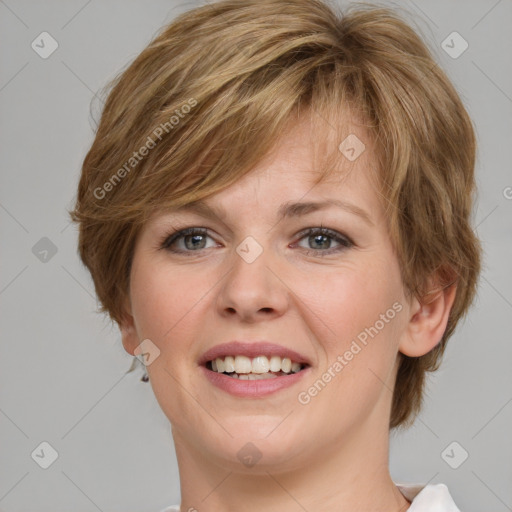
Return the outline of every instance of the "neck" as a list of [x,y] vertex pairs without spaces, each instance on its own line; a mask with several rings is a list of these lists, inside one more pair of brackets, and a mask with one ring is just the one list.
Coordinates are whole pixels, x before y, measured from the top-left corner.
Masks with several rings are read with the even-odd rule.
[[267,512],[295,512],[299,510],[321,510],[327,512],[352,512],[359,509],[368,512],[405,512],[410,504],[393,483],[388,468],[389,432],[385,424],[375,436],[375,430],[359,425],[352,434],[343,433],[343,439],[338,439],[335,446],[331,443],[315,453],[314,457],[309,457],[307,463],[287,461],[285,471],[282,465],[262,464],[263,460],[250,468],[240,467],[207,455],[184,435],[173,429],[173,434],[180,474],[181,492],[181,511],[197,510],[203,512],[234,512],[240,510],[255,512],[263,510]]

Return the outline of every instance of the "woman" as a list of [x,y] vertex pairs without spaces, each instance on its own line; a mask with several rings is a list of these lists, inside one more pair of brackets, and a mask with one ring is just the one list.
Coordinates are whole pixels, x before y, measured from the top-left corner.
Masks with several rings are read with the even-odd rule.
[[125,350],[143,358],[154,394],[171,424],[180,474],[181,505],[165,509],[187,511],[458,511],[446,487],[442,484],[418,486],[393,483],[388,469],[389,429],[410,426],[421,407],[426,372],[438,368],[447,341],[474,298],[480,266],[480,246],[469,224],[474,192],[475,138],[472,123],[456,91],[416,33],[392,11],[372,6],[351,8],[343,13],[319,0],[225,0],[187,11],[166,27],[113,83],[94,141],[84,161],[73,219],[80,224],[79,254],[92,275],[102,308],[120,327]]

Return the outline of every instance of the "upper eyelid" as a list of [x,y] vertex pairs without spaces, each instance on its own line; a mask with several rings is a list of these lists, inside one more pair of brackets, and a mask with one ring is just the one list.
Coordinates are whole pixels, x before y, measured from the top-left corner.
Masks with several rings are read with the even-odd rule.
[[[294,235],[294,238],[297,238],[296,244],[305,237],[313,233],[317,232],[333,239],[339,238],[347,241],[349,246],[356,246],[352,238],[346,234],[336,229],[321,225],[317,225],[304,228]],[[177,228],[171,233],[167,235],[164,235],[162,246],[169,246],[177,241],[197,232],[211,238],[212,240],[216,239],[212,236],[211,229],[203,226],[197,225],[193,226],[191,225],[181,228]],[[338,239],[336,243],[341,243]],[[190,234],[186,232],[190,230]]]
[[[164,237],[169,238],[175,236],[184,236],[183,232],[196,230],[194,231],[203,232],[208,236],[212,236],[212,234],[216,234],[215,231],[210,228],[197,224],[199,225],[186,225],[183,227],[174,227],[170,230],[164,231]],[[322,230],[326,232],[325,234],[339,235],[346,238],[350,238],[347,234],[334,228],[330,228],[326,226],[322,225],[313,225],[299,230],[294,236],[303,236],[307,235],[311,231],[320,231]]]

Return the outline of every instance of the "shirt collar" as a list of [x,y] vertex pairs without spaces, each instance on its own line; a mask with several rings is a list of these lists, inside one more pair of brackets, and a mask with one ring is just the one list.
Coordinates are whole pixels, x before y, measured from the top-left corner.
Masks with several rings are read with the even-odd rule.
[[452,498],[446,485],[444,484],[428,484],[394,483],[407,500],[412,502],[407,512],[427,512],[434,510],[437,512],[460,512]]

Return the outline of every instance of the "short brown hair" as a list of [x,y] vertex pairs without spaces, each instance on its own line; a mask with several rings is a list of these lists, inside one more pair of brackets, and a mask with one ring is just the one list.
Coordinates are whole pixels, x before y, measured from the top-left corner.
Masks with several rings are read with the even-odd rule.
[[[175,207],[209,196],[229,186],[251,170],[273,148],[293,116],[307,109],[338,144],[347,136],[344,106],[359,114],[374,139],[379,170],[380,191],[386,207],[390,235],[399,259],[404,287],[422,301],[428,300],[430,276],[437,277],[438,290],[456,284],[456,296],[443,337],[435,348],[421,357],[401,356],[393,397],[390,428],[410,424],[421,408],[426,371],[437,370],[449,336],[474,299],[480,267],[480,245],[470,225],[474,191],[475,137],[472,123],[454,87],[417,33],[393,10],[368,4],[350,6],[344,10],[320,0],[224,0],[187,11],[164,28],[127,68],[112,81],[95,138],[83,162],[75,208],[70,213],[72,220],[79,223],[79,255],[91,274],[103,313],[108,313],[113,321],[122,323],[129,294],[129,277],[136,237],[152,212],[167,207]],[[327,177],[341,154],[335,142],[327,149],[318,182]]]

